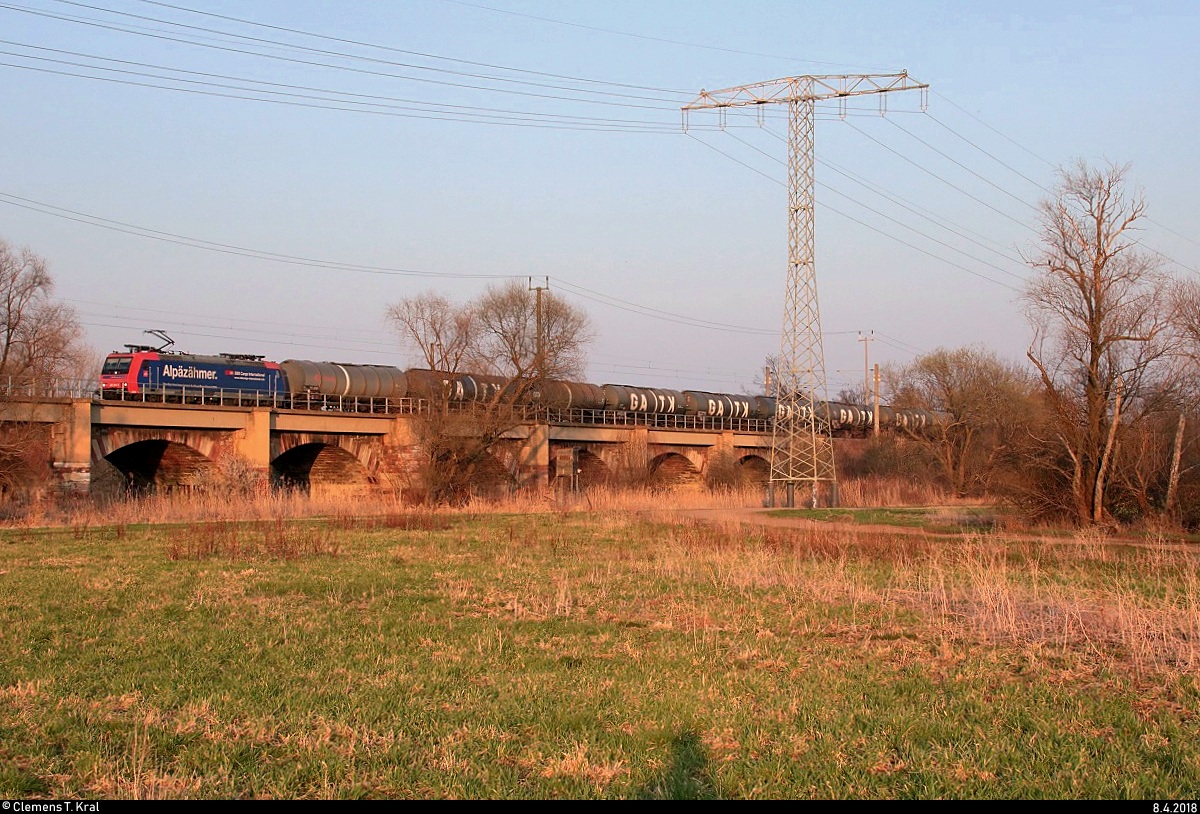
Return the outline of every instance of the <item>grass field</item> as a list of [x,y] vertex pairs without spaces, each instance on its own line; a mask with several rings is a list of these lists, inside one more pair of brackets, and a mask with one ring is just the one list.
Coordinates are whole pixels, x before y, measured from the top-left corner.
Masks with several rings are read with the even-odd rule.
[[960,534],[964,532],[992,530],[997,526],[997,512],[990,507],[967,506],[963,507],[938,507],[934,508],[916,507],[792,509],[781,509],[770,512],[772,517],[807,519],[841,524],[897,526],[919,528],[935,533]]
[[0,530],[0,798],[215,798],[718,799],[847,798],[1194,799],[1200,786],[1200,570],[1187,547],[1115,547],[1096,535],[1014,542],[984,531],[953,538],[836,525],[783,529],[592,506],[589,512],[335,514],[325,518],[275,517]]

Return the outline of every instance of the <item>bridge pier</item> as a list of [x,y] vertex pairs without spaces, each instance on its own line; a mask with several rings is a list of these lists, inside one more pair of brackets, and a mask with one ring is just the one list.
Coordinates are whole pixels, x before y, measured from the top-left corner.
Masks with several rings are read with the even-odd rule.
[[236,433],[234,443],[234,452],[258,473],[265,477],[269,475],[272,458],[271,442],[273,425],[272,411],[268,408],[257,408],[249,411],[244,428]]
[[52,424],[50,457],[52,470],[61,490],[68,492],[86,492],[90,487],[91,477],[92,425],[92,404],[90,400],[72,400],[65,405],[60,420]]
[[549,488],[550,441],[550,427],[546,424],[535,424],[529,427],[529,434],[520,448],[518,471],[518,486],[522,488],[530,488],[539,491]]

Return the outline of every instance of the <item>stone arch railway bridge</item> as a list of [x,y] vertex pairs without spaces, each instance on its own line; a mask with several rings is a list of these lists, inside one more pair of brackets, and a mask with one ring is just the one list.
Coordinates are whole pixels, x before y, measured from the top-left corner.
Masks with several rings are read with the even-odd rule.
[[[0,403],[0,434],[33,428],[41,432],[54,480],[65,491],[86,491],[104,482],[144,489],[168,490],[202,485],[210,472],[268,476],[271,483],[318,491],[380,488],[401,491],[414,486],[422,456],[419,438],[424,405],[413,400],[322,401],[301,409],[269,403],[198,399],[173,403],[58,396],[34,398],[9,397]],[[518,487],[542,488],[556,482],[586,487],[629,472],[646,483],[697,483],[720,454],[765,483],[769,474],[771,427],[767,420],[643,414],[603,410],[584,411],[550,410],[511,423],[490,448],[489,465],[499,481]]]

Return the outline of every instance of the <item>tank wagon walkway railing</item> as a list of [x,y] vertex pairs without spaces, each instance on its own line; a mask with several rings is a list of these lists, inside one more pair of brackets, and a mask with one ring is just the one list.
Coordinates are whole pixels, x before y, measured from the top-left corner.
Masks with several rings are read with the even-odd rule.
[[[98,403],[113,402],[202,406],[225,406],[364,414],[424,414],[432,408],[427,400],[414,398],[352,397],[315,394],[264,393],[260,391],[188,386],[134,393],[123,389],[99,391],[94,381],[62,381],[48,383],[0,383],[0,394],[17,398],[90,398]],[[733,431],[770,434],[770,420],[683,414],[658,414],[609,409],[563,408],[528,405],[512,405],[504,419],[520,423],[546,423],[560,425],[623,427],[703,431]],[[475,403],[449,404],[449,409],[457,412],[481,409]]]
[[[149,392],[130,392],[124,389],[100,390],[95,379],[61,379],[44,381],[0,379],[0,400],[29,402],[50,399],[90,399],[97,403],[117,402],[212,407],[235,407],[351,414],[394,415],[428,414],[434,409],[428,400],[418,398],[352,397],[311,393],[297,394],[193,386],[161,387]],[[700,413],[657,413],[632,410],[592,408],[560,408],[543,405],[505,405],[503,414],[487,409],[479,401],[448,402],[442,406],[453,413],[486,412],[491,419],[521,424],[539,423],[563,426],[614,427],[642,427],[653,429],[771,434],[772,419],[724,416]],[[830,419],[836,434],[861,434],[872,425],[870,420],[861,420],[868,408],[829,404]],[[934,420],[919,410],[896,410],[881,406],[881,427],[917,429],[933,425]],[[850,420],[839,412],[851,412]]]
[[130,392],[125,389],[108,389],[91,393],[93,400],[101,402],[115,401],[154,404],[176,404],[202,406],[221,406],[380,414],[408,414],[422,412],[429,406],[423,399],[410,398],[355,397],[315,394],[296,394],[195,386],[162,386],[146,392]]

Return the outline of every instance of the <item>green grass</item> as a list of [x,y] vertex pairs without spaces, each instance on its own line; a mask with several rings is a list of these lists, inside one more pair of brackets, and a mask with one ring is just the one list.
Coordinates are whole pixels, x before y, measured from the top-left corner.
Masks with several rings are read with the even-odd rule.
[[[861,526],[890,526],[919,529],[932,534],[955,535],[996,531],[1004,527],[1008,515],[1005,510],[992,506],[947,506],[943,507],[867,507],[861,508],[777,509],[766,512],[771,517],[808,520],[832,524],[851,524]],[[1121,528],[1119,536],[1128,543],[1151,542],[1168,542],[1190,545],[1200,544],[1200,533],[1188,532],[1177,528],[1165,529],[1149,526]],[[1071,539],[1076,533],[1076,529],[1064,528],[1040,528],[1035,532],[1040,537],[1056,539]]]
[[487,517],[90,528],[0,532],[0,798],[464,798],[477,799],[1086,798],[1185,799],[1200,789],[1200,724],[1196,683],[1196,564],[1188,555],[1127,552],[1062,555],[1059,547],[1009,550],[972,540],[957,548],[825,530],[786,533],[631,520],[619,516],[533,515]]
[[996,523],[997,512],[994,508],[986,507],[922,508],[904,507],[865,508],[811,509],[781,509],[768,512],[772,517],[795,518],[834,523],[852,523],[860,525],[885,525],[924,529],[929,532],[950,534],[993,529]]

